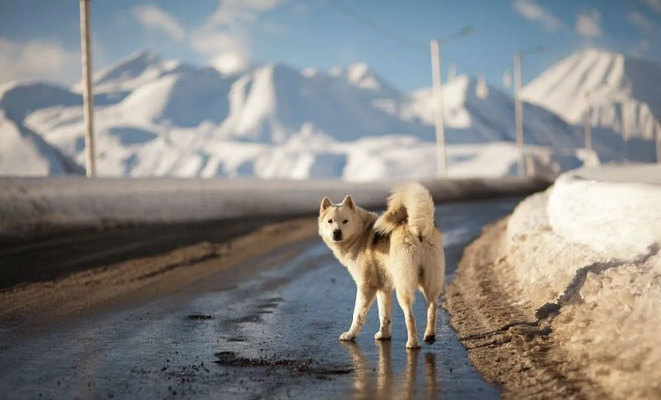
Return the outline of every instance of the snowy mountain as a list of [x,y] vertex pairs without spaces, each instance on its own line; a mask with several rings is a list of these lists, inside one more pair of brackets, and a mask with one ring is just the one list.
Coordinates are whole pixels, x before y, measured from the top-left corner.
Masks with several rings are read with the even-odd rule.
[[[488,85],[484,80],[463,76],[459,76],[444,85],[443,90],[446,131],[446,138],[451,143],[478,143],[498,141],[514,141],[515,124],[514,117],[514,103],[510,96]],[[579,145],[575,129],[550,111],[524,102],[524,131],[526,132],[525,143],[560,148],[569,148]],[[412,92],[401,113],[403,119],[417,119],[429,126],[433,126],[434,99],[431,87]]]
[[58,149],[45,141],[41,136],[23,125],[24,118],[37,109],[79,106],[83,105],[80,97],[61,87],[42,82],[9,83],[0,87],[0,171],[5,175],[27,175],[38,176],[49,175],[82,174],[84,170],[65,155]]
[[[352,180],[367,180],[385,178],[421,178],[436,175],[436,153],[433,117],[433,95],[428,87],[409,93],[398,91],[363,62],[325,72],[309,69],[300,71],[283,64],[257,65],[240,75],[225,75],[213,68],[192,66],[175,60],[166,60],[143,50],[95,74],[95,124],[98,171],[105,176],[176,176],[225,177],[254,176],[264,178],[340,178]],[[446,133],[451,176],[493,176],[513,173],[518,153],[514,144],[514,106],[510,96],[488,85],[484,80],[458,75],[444,86]],[[69,90],[52,84],[39,89],[34,83],[18,84],[26,94],[0,106],[22,130],[28,130],[80,165],[84,165],[84,124],[78,84]],[[576,150],[582,146],[580,130],[544,107],[525,103],[524,108],[525,139],[531,154],[549,162],[559,154],[573,164],[591,156]],[[43,95],[30,96],[28,91],[44,90]]]
[[591,108],[591,123],[603,137],[601,143],[611,141],[608,147],[612,148],[627,141],[632,142],[636,150],[646,150],[650,153],[651,142],[658,129],[661,116],[661,64],[596,49],[584,49],[559,62],[523,88],[523,97],[528,101],[551,110],[571,123],[582,124],[589,108]]

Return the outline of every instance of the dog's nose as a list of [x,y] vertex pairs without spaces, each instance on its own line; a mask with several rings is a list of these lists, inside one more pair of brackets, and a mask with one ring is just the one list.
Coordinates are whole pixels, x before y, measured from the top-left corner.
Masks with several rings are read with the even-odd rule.
[[339,229],[337,229],[333,231],[333,240],[337,241],[342,240],[342,231]]

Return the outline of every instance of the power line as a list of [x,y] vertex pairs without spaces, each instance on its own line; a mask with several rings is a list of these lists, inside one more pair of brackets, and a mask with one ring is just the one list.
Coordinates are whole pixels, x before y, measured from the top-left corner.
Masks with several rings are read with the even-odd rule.
[[339,11],[358,22],[360,24],[372,30],[410,47],[420,51],[428,52],[428,48],[409,38],[398,34],[372,22],[364,16],[354,11],[343,4],[336,0],[328,0],[328,3],[335,7]]
[[[354,20],[361,25],[373,31],[385,36],[406,46],[426,54],[429,52],[428,45],[424,45],[408,37],[396,33],[373,22],[365,16],[356,12],[339,1],[337,0],[328,0],[329,4],[337,9],[338,11]],[[480,73],[501,73],[509,67],[507,66],[498,67],[492,66],[485,69],[484,67],[480,68]],[[464,70],[471,70],[467,66],[457,62],[448,60],[447,62],[453,64],[458,68]]]

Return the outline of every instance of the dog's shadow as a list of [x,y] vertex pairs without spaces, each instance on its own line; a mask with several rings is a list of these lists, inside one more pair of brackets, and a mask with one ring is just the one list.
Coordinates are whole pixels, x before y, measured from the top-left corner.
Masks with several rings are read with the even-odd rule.
[[[378,354],[377,368],[372,368],[361,349],[359,344],[355,342],[341,342],[342,346],[346,349],[350,356],[355,367],[354,388],[359,398],[394,399],[411,399],[421,394],[416,385],[418,377],[418,366],[420,353],[420,349],[406,350],[406,365],[405,370],[396,376],[393,368],[392,349],[392,341],[375,341]],[[426,389],[426,398],[434,400],[437,396],[437,379],[436,354],[428,352],[424,354],[424,377]]]

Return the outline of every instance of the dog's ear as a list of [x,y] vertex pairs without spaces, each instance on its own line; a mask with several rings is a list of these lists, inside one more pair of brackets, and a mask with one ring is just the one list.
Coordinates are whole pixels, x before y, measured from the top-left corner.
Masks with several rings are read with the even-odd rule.
[[347,195],[343,200],[342,205],[347,207],[352,210],[355,209],[355,204],[351,196],[349,195]]
[[332,205],[332,203],[330,199],[326,196],[322,199],[320,207],[320,213],[324,211]]

